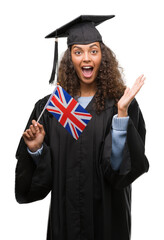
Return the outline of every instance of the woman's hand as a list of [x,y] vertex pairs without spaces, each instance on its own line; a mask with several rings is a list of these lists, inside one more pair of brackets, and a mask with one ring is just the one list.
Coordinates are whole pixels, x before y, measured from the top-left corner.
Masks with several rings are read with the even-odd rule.
[[45,131],[44,130],[43,125],[40,124],[34,120],[32,121],[32,125],[30,125],[29,129],[26,130],[23,134],[23,138],[26,144],[31,152],[34,152],[41,148],[45,135]]
[[143,85],[146,78],[145,79],[144,75],[141,75],[141,76],[137,78],[134,84],[130,90],[130,88],[126,88],[124,93],[122,97],[120,99],[117,104],[118,110],[118,117],[126,117],[128,114],[128,108],[130,104]]

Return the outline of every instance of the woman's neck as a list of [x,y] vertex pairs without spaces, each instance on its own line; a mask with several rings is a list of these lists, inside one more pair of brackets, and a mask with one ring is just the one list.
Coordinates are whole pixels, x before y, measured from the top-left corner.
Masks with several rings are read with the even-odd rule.
[[80,94],[81,92],[80,96],[83,97],[85,97],[94,96],[96,92],[96,88],[94,84],[94,86],[90,86],[86,85],[88,86],[84,85],[81,85],[80,90]]

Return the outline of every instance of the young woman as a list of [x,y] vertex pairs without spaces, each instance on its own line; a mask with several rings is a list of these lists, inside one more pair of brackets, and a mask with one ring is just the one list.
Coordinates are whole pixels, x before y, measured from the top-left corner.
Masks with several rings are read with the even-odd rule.
[[[47,110],[43,115],[40,124],[36,121],[48,99],[48,97],[43,98],[37,102],[31,116],[16,153],[18,161],[16,171],[16,198],[19,203],[27,203],[42,199],[51,191],[51,202],[47,238],[49,240],[110,240],[125,240],[130,239],[131,221],[131,183],[142,174],[148,171],[149,164],[144,153],[145,131],[145,127],[143,118],[137,102],[134,98],[143,85],[145,78],[143,75],[139,76],[131,89],[125,87],[118,67],[118,63],[112,51],[103,44],[101,36],[93,26],[93,19],[89,21],[84,18],[82,22],[75,21],[69,32],[68,48],[64,55],[60,65],[58,80],[59,84],[83,106],[93,117],[77,141],[65,130]],[[81,32],[77,41],[72,40],[75,35],[75,29]],[[91,36],[86,39],[88,32],[92,32]]]

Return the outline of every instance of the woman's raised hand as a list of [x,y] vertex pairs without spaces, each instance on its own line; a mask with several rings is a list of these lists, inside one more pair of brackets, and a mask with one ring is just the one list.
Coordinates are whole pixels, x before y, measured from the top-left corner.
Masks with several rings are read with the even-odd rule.
[[146,78],[145,79],[144,75],[141,75],[141,76],[137,78],[134,84],[130,90],[130,88],[126,88],[124,93],[122,97],[120,99],[117,104],[118,110],[118,117],[126,117],[128,114],[128,108],[130,104],[143,85]]
[[31,152],[34,152],[41,148],[45,135],[45,133],[43,125],[40,124],[34,120],[32,120],[32,124],[30,125],[29,129],[26,130],[23,134],[23,138],[27,146]]

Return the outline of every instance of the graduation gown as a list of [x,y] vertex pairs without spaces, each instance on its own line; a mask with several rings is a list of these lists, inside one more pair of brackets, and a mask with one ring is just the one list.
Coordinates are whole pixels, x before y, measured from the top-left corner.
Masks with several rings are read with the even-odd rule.
[[[107,100],[105,108],[98,116],[93,107],[94,97],[87,107],[87,111],[92,114],[92,118],[77,141],[74,139],[47,110],[43,114],[41,122],[43,124],[46,134],[43,145],[43,151],[39,159],[38,164],[35,164],[27,149],[23,139],[21,139],[16,155],[17,159],[15,189],[16,198],[19,203],[27,203],[43,199],[51,191],[51,199],[48,226],[47,235],[47,240],[129,240],[131,229],[131,183],[146,171],[147,173],[149,166],[148,161],[144,153],[145,131],[145,126],[142,114],[137,103],[134,99],[129,108],[129,118],[126,143],[123,152],[123,159],[119,170],[115,171],[111,168],[110,161],[112,141],[110,128],[113,116],[117,111],[113,100]],[[28,129],[32,119],[37,119],[47,101],[48,96],[37,102],[27,125]]]

